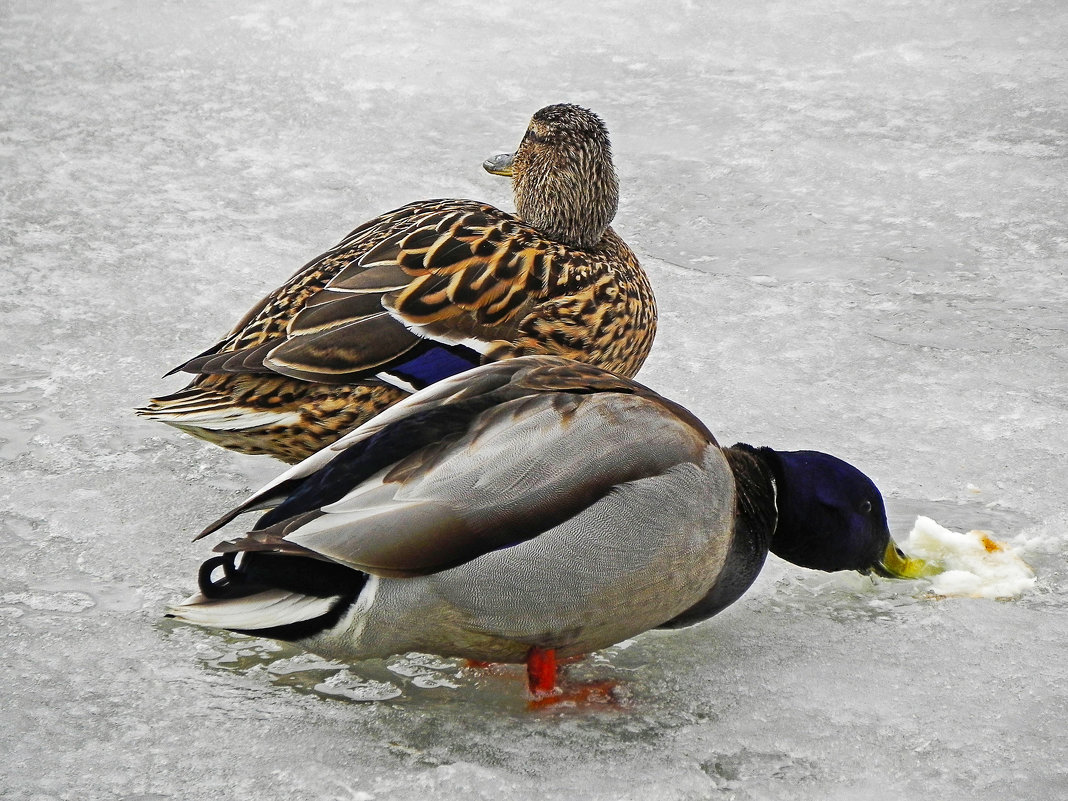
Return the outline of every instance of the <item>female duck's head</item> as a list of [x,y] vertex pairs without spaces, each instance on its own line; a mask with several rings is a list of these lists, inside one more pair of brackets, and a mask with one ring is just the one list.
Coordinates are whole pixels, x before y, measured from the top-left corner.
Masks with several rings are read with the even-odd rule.
[[485,161],[484,168],[491,173],[511,177],[517,213],[521,219],[550,238],[574,247],[591,248],[598,243],[614,217],[618,203],[618,181],[613,164],[607,128],[598,116],[586,109],[570,104],[546,106],[534,114],[517,151],[513,154],[502,154]]

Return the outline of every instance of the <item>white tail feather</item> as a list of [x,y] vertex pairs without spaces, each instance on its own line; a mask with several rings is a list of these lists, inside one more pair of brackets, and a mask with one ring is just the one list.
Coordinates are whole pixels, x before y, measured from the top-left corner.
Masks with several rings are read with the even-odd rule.
[[211,599],[199,592],[167,611],[176,618],[189,623],[213,628],[251,630],[262,629],[305,621],[327,613],[338,598],[334,597],[323,598],[275,589],[240,598],[224,599]]
[[266,411],[254,412],[206,407],[201,409],[191,408],[148,408],[138,411],[139,416],[179,427],[188,426],[212,430],[237,431],[246,429],[270,426],[291,426],[300,422],[300,414],[295,412],[274,412]]

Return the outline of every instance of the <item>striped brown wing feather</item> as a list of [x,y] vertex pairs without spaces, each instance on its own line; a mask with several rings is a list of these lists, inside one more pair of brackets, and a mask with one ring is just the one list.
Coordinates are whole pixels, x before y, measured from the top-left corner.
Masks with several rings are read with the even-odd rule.
[[532,305],[528,288],[532,278],[543,288],[550,259],[545,252],[546,244],[500,214],[449,209],[416,217],[417,227],[390,235],[341,270],[291,321],[287,341],[274,349],[265,364],[282,374],[313,381],[334,382],[349,381],[405,355],[421,341],[404,324],[418,326],[428,335],[451,341],[475,339],[491,342],[513,336]]
[[204,375],[211,374],[271,374],[272,370],[264,365],[264,360],[273,348],[284,340],[277,339],[267,341],[261,344],[237,350],[231,350],[220,352],[210,352],[191,359],[172,372],[180,371]]
[[[242,351],[288,335],[288,329],[293,318],[307,306],[321,305],[334,299],[320,297],[322,291],[351,265],[357,265],[365,254],[385,239],[418,226],[428,216],[436,222],[450,213],[480,212],[490,213],[496,210],[491,206],[469,200],[444,199],[435,201],[421,201],[406,205],[367,221],[352,231],[337,245],[306,264],[287,281],[253,306],[225,337],[194,359],[201,360],[209,356],[234,351]],[[380,292],[406,285],[408,281],[389,287],[376,279]],[[195,372],[193,359],[176,369]],[[352,272],[362,273],[366,268],[358,265]]]
[[[550,286],[554,245],[509,217],[493,216],[481,213],[470,213],[453,217],[448,227],[437,226],[432,232],[426,229],[384,241],[366,255],[365,262],[375,259],[399,264],[414,277],[408,286],[385,295],[384,305],[407,321],[433,332],[441,331],[441,323],[454,317],[469,316],[488,332],[500,325],[503,336],[516,330],[509,322],[530,308],[530,304],[555,289],[566,289],[563,275],[558,276],[558,286]],[[490,333],[483,338],[490,341],[503,337]]]
[[406,287],[411,281],[411,275],[407,273],[396,263],[379,263],[369,268],[361,261],[349,265],[331,280],[324,292],[333,295],[340,293],[360,293],[380,296],[384,293]]
[[358,320],[384,313],[380,294],[363,294],[341,293],[326,289],[315,296],[316,303],[307,305],[293,317],[289,329],[290,337],[304,336],[336,328]]
[[384,311],[371,316],[366,316],[335,327],[287,340],[272,351],[266,362],[271,369],[284,375],[304,380],[326,383],[344,383],[361,378],[406,354],[421,343],[421,339]]

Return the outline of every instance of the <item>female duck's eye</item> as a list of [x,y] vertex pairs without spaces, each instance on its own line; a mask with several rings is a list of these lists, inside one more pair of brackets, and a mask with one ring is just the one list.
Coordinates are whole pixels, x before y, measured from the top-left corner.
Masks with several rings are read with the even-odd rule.
[[872,505],[870,501],[866,500],[860,505],[860,511],[862,514],[866,514],[870,513],[872,509]]

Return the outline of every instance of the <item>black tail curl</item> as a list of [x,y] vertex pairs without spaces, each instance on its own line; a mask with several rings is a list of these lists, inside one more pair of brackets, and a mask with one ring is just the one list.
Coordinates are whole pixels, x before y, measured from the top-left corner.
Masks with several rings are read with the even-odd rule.
[[[253,630],[233,629],[240,633],[289,641],[298,641],[334,626],[358,597],[368,578],[366,574],[336,563],[313,558],[266,552],[244,552],[238,564],[237,553],[232,552],[213,557],[203,563],[197,576],[201,593],[207,598],[214,600],[239,599],[270,590],[283,590],[307,596],[337,599],[326,613],[314,618],[285,625]],[[213,577],[221,567],[222,576]]]
[[[214,599],[238,597],[242,597],[250,593],[235,594],[235,587],[243,582],[243,576],[236,570],[236,553],[227,553],[222,555],[209,559],[202,564],[198,573],[198,585],[201,592],[205,597]],[[212,577],[218,567],[223,567],[224,575],[217,580]]]
[[[281,589],[300,594],[318,597],[358,594],[368,579],[366,574],[340,564],[319,559],[264,551],[242,552],[239,564],[236,551],[210,558],[202,564],[198,576],[199,588],[204,596],[214,599],[240,598],[271,589]],[[221,566],[223,573],[218,579],[212,577]]]

